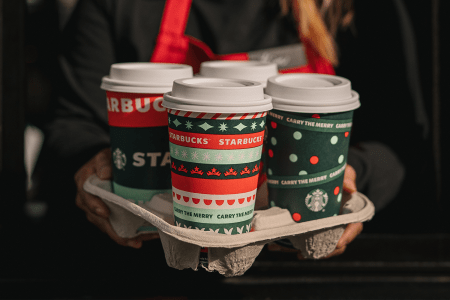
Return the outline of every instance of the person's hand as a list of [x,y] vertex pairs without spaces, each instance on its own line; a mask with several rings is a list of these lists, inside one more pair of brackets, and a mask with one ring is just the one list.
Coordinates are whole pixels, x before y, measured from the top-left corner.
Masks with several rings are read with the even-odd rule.
[[[331,258],[331,257],[343,254],[345,252],[347,245],[353,241],[361,232],[363,228],[362,223],[352,223],[348,224],[344,232],[338,242],[334,251],[325,257],[321,258],[324,259]],[[292,252],[296,252],[298,259],[303,260],[304,258],[299,250],[280,246],[280,245],[271,242],[268,246],[268,251]]]
[[[344,253],[348,244],[352,242],[363,230],[363,223],[351,223],[347,225],[347,226],[344,232],[338,242],[334,251],[324,258],[329,258]],[[347,165],[345,170],[344,177],[343,186],[344,192],[351,194],[357,191],[356,184],[356,172],[352,166]],[[344,200],[341,205],[345,204]]]
[[[352,223],[347,225],[345,230],[338,242],[334,251],[324,258],[324,259],[339,255],[345,252],[347,245],[353,241],[363,230],[363,223]],[[351,194],[357,191],[356,184],[356,173],[353,167],[347,164],[344,175],[343,188],[344,192]],[[268,245],[268,250],[271,251],[294,252],[297,252],[297,257],[300,259],[304,259],[299,250],[287,248],[273,243]],[[345,204],[344,200],[341,205]]]
[[106,233],[112,240],[121,245],[136,248],[140,248],[143,241],[159,238],[158,233],[144,234],[134,238],[123,238],[118,236],[113,229],[109,221],[109,216],[110,212],[108,208],[100,198],[88,193],[83,189],[83,185],[85,182],[91,175],[96,174],[100,179],[105,180],[112,178],[111,150],[107,148],[99,152],[76,172],[74,178],[77,188],[76,205],[85,212],[88,220],[95,225],[102,231]]
[[350,194],[351,194],[357,191],[356,182],[356,172],[353,167],[347,164],[345,170],[344,174],[343,187],[344,191]]
[[[334,251],[324,258],[328,258],[342,254],[346,249],[347,245],[353,241],[363,230],[363,223],[352,223],[348,224],[344,232],[338,242]],[[357,191],[356,184],[356,173],[353,167],[347,164],[344,175],[343,188],[345,192],[351,194]],[[345,202],[341,203],[345,205]]]

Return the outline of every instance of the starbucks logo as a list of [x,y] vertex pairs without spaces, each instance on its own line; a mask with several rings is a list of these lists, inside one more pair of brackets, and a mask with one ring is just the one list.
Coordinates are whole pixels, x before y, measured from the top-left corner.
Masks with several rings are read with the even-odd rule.
[[321,189],[317,189],[310,192],[305,199],[306,206],[312,211],[317,212],[321,210],[327,205],[328,201],[328,196],[326,192]]
[[125,166],[127,161],[126,158],[125,154],[118,148],[113,152],[113,162],[117,168],[117,169],[121,170],[124,169]]

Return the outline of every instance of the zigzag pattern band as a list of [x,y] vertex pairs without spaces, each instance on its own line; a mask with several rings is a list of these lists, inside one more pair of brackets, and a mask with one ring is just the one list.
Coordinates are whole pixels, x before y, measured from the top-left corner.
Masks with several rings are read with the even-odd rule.
[[247,207],[253,206],[256,198],[257,189],[247,192],[238,194],[220,195],[193,193],[181,190],[173,187],[172,192],[173,201],[181,205],[195,208],[210,209],[231,209]]
[[242,113],[237,114],[223,113],[208,113],[192,112],[184,111],[180,110],[168,109],[168,113],[173,114],[171,115],[186,117],[199,119],[226,120],[235,120],[254,119],[263,117],[267,115],[267,112],[247,113],[242,114]]

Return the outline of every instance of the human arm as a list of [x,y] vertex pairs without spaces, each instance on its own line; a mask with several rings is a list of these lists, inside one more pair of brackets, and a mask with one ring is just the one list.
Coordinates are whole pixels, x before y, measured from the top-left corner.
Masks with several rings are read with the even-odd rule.
[[[57,98],[52,108],[51,118],[46,127],[46,151],[50,154],[52,169],[48,171],[58,180],[58,186],[64,186],[59,193],[54,192],[53,198],[59,198],[57,210],[60,215],[77,215],[73,203],[83,210],[89,220],[119,244],[139,248],[144,237],[133,240],[122,239],[113,231],[108,219],[109,211],[100,199],[89,194],[83,190],[83,184],[90,175],[96,174],[103,179],[111,179],[111,160],[109,148],[109,134],[106,110],[105,92],[100,89],[101,77],[109,73],[110,65],[116,62],[118,53],[113,35],[112,23],[110,19],[112,9],[106,1],[85,1],[81,0],[78,5],[61,38],[58,61],[59,61]],[[99,214],[94,211],[100,209]]]
[[133,238],[122,238],[116,234],[109,221],[109,217],[110,211],[103,201],[99,198],[84,191],[83,186],[84,183],[91,175],[96,174],[101,180],[107,180],[112,178],[111,156],[111,152],[109,148],[105,148],[96,155],[76,172],[74,179],[77,186],[76,205],[86,213],[86,218],[118,244],[123,246],[127,246],[135,248],[140,248],[143,241],[151,240],[160,237],[157,233],[146,234]]

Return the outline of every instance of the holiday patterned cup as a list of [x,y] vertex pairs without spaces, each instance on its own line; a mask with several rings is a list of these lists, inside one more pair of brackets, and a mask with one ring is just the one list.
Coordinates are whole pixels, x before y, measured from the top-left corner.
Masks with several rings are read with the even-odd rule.
[[169,109],[169,135],[171,162],[173,206],[176,226],[231,235],[247,233],[251,230],[259,174],[267,111],[272,108],[271,98],[263,94],[263,87],[261,83],[246,80],[196,77],[198,78],[175,80],[172,92],[164,94],[163,106]]
[[[101,87],[106,90],[109,129],[110,133],[113,171],[112,189],[114,193],[130,201],[153,211],[158,211],[157,205],[151,201],[154,195],[162,193],[171,193],[170,159],[169,144],[167,133],[167,110],[162,106],[163,94],[171,90],[173,81],[178,78],[192,77],[192,67],[185,65],[149,63],[118,63],[111,66],[110,75],[103,77]],[[156,231],[157,229],[150,224],[141,227],[138,231]]]
[[270,205],[286,208],[291,212],[294,222],[307,221],[338,215],[342,198],[342,189],[343,179],[347,158],[353,112],[321,114],[288,113],[284,111],[272,110],[268,114],[267,169]]
[[169,110],[169,133],[172,179],[172,188],[175,222],[177,226],[232,235],[250,232],[255,202],[266,118],[267,112],[238,114],[215,113],[203,113],[175,110]]
[[273,97],[274,110],[270,111],[268,117],[266,155],[269,196],[270,206],[276,206],[288,209],[296,222],[304,222],[338,215],[342,199],[343,179],[347,158],[353,114],[353,110],[360,106],[358,94],[351,90],[350,82],[344,78],[336,76],[316,74],[291,74],[276,76],[269,79],[267,93]]
[[160,105],[163,99],[162,94],[146,94],[111,92],[107,91],[108,120],[110,132],[113,169],[113,189],[114,193],[137,204],[143,204],[151,200],[155,194],[171,192],[170,169],[170,157],[167,133],[167,111]]

